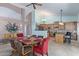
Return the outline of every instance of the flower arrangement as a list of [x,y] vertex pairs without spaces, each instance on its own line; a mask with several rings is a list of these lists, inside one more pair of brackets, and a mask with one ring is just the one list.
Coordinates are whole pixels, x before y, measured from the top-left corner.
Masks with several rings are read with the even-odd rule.
[[9,32],[16,32],[18,29],[18,25],[17,27],[16,23],[11,23],[9,22],[6,26],[6,30]]

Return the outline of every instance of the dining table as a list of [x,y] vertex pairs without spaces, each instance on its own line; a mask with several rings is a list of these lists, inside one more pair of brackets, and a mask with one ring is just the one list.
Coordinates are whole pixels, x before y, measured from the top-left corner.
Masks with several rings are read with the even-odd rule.
[[33,46],[35,46],[41,43],[42,42],[42,38],[33,38],[27,39],[28,38],[20,40],[18,41],[20,42],[24,45],[27,46],[31,46],[32,48],[32,53],[34,56],[33,51]]
[[22,44],[27,45],[37,45],[37,44],[42,42],[42,38],[35,38],[33,37],[29,39],[25,38],[21,40],[19,40]]

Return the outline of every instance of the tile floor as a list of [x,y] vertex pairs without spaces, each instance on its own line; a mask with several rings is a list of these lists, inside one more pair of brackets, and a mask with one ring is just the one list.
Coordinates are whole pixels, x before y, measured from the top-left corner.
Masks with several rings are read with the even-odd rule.
[[10,56],[11,54],[11,53],[12,47],[11,49],[10,44],[4,44],[2,45],[1,43],[0,48],[0,56]]
[[49,53],[49,56],[79,56],[79,46],[78,42],[74,41],[73,40],[71,44],[66,44],[68,43],[64,44],[58,44],[52,41],[50,41],[49,46],[49,51],[48,49]]

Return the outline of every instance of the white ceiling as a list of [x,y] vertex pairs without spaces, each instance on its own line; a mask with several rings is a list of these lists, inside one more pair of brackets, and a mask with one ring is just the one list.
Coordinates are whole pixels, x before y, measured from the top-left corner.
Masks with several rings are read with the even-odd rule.
[[[47,14],[45,13],[55,15],[60,15],[60,9],[63,9],[63,15],[70,16],[75,16],[79,14],[79,3],[42,3],[42,6],[38,7],[40,6],[37,6],[37,10],[41,12],[39,13],[44,13]],[[10,4],[5,3],[7,4],[2,3],[4,4],[0,3],[0,6],[6,6],[13,9],[14,10],[15,10],[20,13],[21,9],[20,11],[20,8],[17,7]],[[24,7],[28,4],[30,3],[13,3],[18,5],[20,5],[18,6]],[[27,14],[30,10],[31,12],[33,9],[33,7],[31,6],[27,7],[26,6],[26,10]],[[28,12],[27,12],[27,11],[28,11]]]
[[[42,3],[42,6],[41,7],[37,7],[37,10],[43,11],[47,11],[49,13],[56,15],[60,15],[60,9],[63,9],[63,15],[68,16],[75,16],[79,14],[79,3]],[[25,6],[30,3],[17,3],[22,6]],[[30,8],[28,9],[31,10],[33,9],[31,5],[30,7],[26,7],[26,9]]]
[[11,9],[18,13],[21,13],[21,9],[18,7],[10,3],[0,3],[0,7],[6,7]]

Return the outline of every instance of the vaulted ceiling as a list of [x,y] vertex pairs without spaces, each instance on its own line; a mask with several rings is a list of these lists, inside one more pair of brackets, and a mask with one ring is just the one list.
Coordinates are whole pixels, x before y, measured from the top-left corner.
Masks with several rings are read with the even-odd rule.
[[[75,16],[79,14],[79,3],[40,3],[43,5],[41,7],[37,7],[37,11],[38,9],[41,13],[41,11],[45,11],[52,14],[53,15],[60,15],[60,9],[63,9],[63,15],[70,16]],[[25,6],[30,3],[19,3],[20,4],[18,5]],[[26,11],[28,8],[30,9],[28,11],[33,9],[32,6],[26,7]]]
[[[60,15],[60,9],[64,10],[63,11],[63,15],[68,16],[75,16],[79,14],[79,3],[42,3],[41,2],[42,6],[37,6],[36,5],[37,9],[35,9],[39,11],[39,13],[43,13],[53,15]],[[0,7],[3,6],[11,9],[17,12],[17,13],[21,13],[21,8],[25,8],[26,9],[26,13],[28,13],[28,12],[33,10],[33,7],[32,6],[26,7],[25,6],[30,3],[0,3]]]
[[19,7],[14,5],[10,3],[0,3],[0,7],[6,7],[11,9],[18,13],[21,13],[21,8],[19,8]]
[[[36,6],[38,11],[40,11],[40,13],[43,12],[47,11],[46,12],[51,14],[54,15],[60,15],[60,9],[63,9],[63,15],[70,16],[75,16],[79,14],[79,3],[40,3],[43,5],[39,7],[40,6]],[[15,4],[8,3],[0,3],[0,6],[3,6],[11,9],[17,12],[17,13],[21,13],[21,8],[17,6],[14,5]],[[25,6],[30,3],[14,3],[17,5],[22,6],[20,7],[25,7],[27,11],[32,11],[33,9],[33,7],[32,6],[26,7]]]

